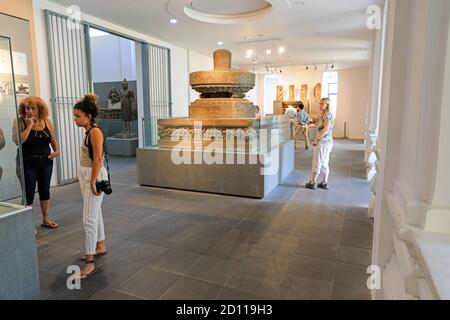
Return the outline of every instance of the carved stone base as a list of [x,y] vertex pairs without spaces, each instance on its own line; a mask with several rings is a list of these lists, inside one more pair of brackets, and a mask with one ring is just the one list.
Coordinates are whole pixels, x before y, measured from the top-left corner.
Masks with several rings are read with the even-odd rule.
[[[210,163],[208,155],[200,151],[188,151],[182,154],[176,152],[176,150],[159,148],[137,149],[138,183],[142,185],[230,195],[254,198],[264,198],[286,178],[294,169],[295,150],[293,141],[289,141],[274,149],[271,153],[259,154],[232,152],[220,152],[214,155],[215,160],[221,159],[222,163]],[[264,174],[261,160],[270,162],[273,166]],[[179,157],[185,157],[191,162],[177,164]],[[270,157],[270,160],[262,160]],[[251,160],[261,159],[255,162]]]

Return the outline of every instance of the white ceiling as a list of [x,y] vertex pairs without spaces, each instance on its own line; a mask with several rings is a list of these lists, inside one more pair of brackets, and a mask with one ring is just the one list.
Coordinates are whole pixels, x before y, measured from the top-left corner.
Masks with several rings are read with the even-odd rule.
[[[136,0],[129,1],[117,0],[100,1],[96,0],[59,0],[54,2],[65,5],[78,5],[82,12],[134,30],[147,34],[178,46],[193,50],[205,55],[211,56],[212,52],[219,47],[216,42],[224,41],[223,47],[231,50],[233,54],[233,64],[239,66],[250,65],[254,63],[262,65],[270,64],[276,66],[315,64],[363,64],[369,62],[373,32],[365,26],[369,15],[365,12],[369,5],[384,3],[384,0],[265,0],[272,5],[272,11],[259,18],[254,18],[244,23],[234,24],[216,24],[197,21],[187,16],[183,10],[185,4],[209,14],[231,14],[246,13],[264,6],[260,0]],[[256,54],[256,58],[246,58],[247,49],[252,49]],[[280,55],[277,51],[278,46],[285,46],[285,53]],[[168,21],[174,16],[178,21],[176,25]],[[265,51],[272,48],[272,54],[268,57]]]

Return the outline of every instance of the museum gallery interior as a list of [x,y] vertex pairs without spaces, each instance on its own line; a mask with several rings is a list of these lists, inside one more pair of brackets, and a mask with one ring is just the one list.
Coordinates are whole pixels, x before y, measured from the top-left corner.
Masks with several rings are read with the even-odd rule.
[[450,116],[450,0],[136,0],[126,7],[122,1],[78,0],[0,0],[0,271],[0,300],[450,300],[450,199],[448,195],[450,176],[450,127],[445,122]]

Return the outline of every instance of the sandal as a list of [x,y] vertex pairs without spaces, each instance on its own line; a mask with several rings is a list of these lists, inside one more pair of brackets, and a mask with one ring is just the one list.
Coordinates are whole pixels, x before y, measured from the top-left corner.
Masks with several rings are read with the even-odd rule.
[[[81,278],[81,280],[85,280],[87,279],[97,272],[97,270],[95,267],[90,273],[86,274],[81,274],[80,280]],[[92,261],[87,261],[84,263],[89,264],[95,263],[94,262],[94,260],[90,260]]]
[[59,228],[59,225],[58,224],[54,222],[50,222],[50,224],[41,224],[41,227],[50,229],[54,229]]
[[[101,252],[94,254],[94,257],[99,257],[107,254],[107,251],[103,252]],[[81,256],[80,261],[85,261],[86,259],[86,255],[82,257]]]

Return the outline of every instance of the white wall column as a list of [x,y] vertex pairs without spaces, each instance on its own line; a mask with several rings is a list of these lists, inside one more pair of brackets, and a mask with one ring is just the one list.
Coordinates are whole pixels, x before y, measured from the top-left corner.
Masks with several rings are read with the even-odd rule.
[[[418,238],[424,239],[423,233],[448,234],[450,240],[450,203],[448,195],[450,148],[448,143],[449,129],[447,124],[450,114],[448,102],[450,89],[449,75],[450,71],[450,46],[449,32],[450,4],[447,0],[397,0],[388,2],[388,13],[385,44],[386,48],[381,91],[381,112],[380,132],[376,148],[379,159],[377,166],[379,170],[374,187],[376,193],[374,213],[375,224],[373,254],[373,263],[383,269],[383,289],[373,291],[373,298],[411,299],[430,298],[438,298],[442,296],[437,288],[431,265],[436,262],[427,260],[425,253],[421,251]],[[436,256],[436,260],[450,258],[450,242],[449,240],[448,257]],[[428,251],[433,243],[427,242]]]
[[378,137],[380,112],[380,104],[381,82],[383,71],[382,67],[384,58],[384,45],[386,25],[387,5],[385,5],[383,9],[383,16],[382,14],[383,21],[381,29],[376,29],[375,31],[372,49],[371,74],[370,86],[369,90],[370,94],[368,103],[367,122],[366,120],[367,129],[365,139],[365,161],[367,165],[367,178],[370,182],[376,174],[376,165],[377,157],[374,149]]

